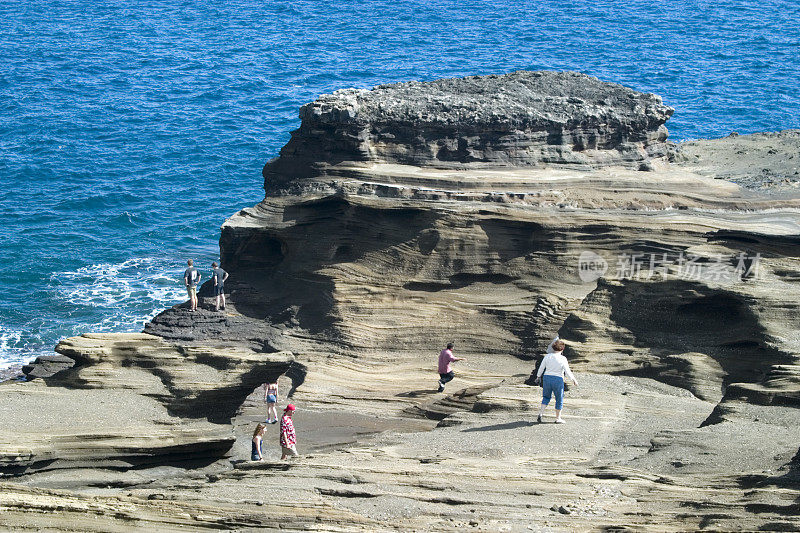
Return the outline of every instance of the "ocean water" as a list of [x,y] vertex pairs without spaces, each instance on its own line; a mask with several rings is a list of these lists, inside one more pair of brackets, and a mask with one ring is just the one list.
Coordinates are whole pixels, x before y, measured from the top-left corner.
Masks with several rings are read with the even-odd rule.
[[353,0],[249,2],[169,1],[0,0],[0,261],[0,368],[50,352],[60,338],[89,331],[137,331],[156,313],[185,299],[180,277],[188,257],[205,269],[217,257],[219,225],[231,214],[262,199],[261,166],[275,155],[298,125],[297,108],[322,93],[345,87],[370,87],[381,83],[535,69],[576,70],[660,95],[677,110],[668,125],[674,140],[800,127],[800,4],[795,0],[698,0],[585,2],[485,0]]

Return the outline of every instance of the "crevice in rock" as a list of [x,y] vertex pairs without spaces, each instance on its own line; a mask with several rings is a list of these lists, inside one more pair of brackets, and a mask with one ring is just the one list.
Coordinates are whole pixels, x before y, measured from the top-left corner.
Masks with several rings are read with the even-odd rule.
[[326,496],[331,496],[345,498],[373,498],[382,496],[385,494],[378,492],[361,491],[349,489],[339,489],[318,487],[314,490],[320,494]]
[[424,418],[441,421],[452,414],[459,411],[471,411],[477,400],[478,395],[488,390],[497,386],[497,384],[488,384],[469,387],[428,404],[413,406],[405,409],[401,412],[407,416],[417,418]]
[[289,367],[289,369],[283,374],[291,380],[292,385],[287,394],[287,398],[292,398],[297,389],[304,383],[307,373],[307,367],[301,363],[294,361]]
[[414,281],[404,284],[403,288],[408,290],[430,292],[436,292],[444,290],[452,290],[466,287],[473,284],[482,283],[488,283],[500,285],[512,282],[517,278],[501,273],[459,273],[453,275],[448,278],[449,282],[442,282],[432,281],[424,282]]
[[274,269],[282,263],[288,250],[288,245],[271,231],[262,231],[253,229],[245,238],[238,238],[231,229],[223,229],[220,239],[221,261],[225,268],[232,270],[261,269]]
[[[757,303],[742,294],[692,281],[678,279],[647,282],[630,280],[612,283],[600,281],[596,289],[585,298],[578,310],[567,318],[560,330],[564,338],[580,340],[580,344],[572,346],[568,343],[567,356],[598,371],[606,371],[612,374],[645,377],[686,389],[701,399],[717,402],[723,399],[729,386],[734,383],[759,383],[774,365],[793,361],[793,357],[767,344],[768,336],[755,310]],[[608,344],[610,338],[612,346],[629,346],[631,350],[615,349],[614,353],[595,354],[592,350],[592,343]],[[703,425],[720,421],[725,408],[718,405]]]

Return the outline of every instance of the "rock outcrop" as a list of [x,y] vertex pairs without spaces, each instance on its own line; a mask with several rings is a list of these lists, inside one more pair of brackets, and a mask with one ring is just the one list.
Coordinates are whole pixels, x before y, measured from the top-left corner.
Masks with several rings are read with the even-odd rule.
[[[193,527],[208,527],[207,516],[222,528],[257,527],[286,510],[248,501],[252,494],[269,494],[270,504],[304,509],[287,527],[353,530],[526,530],[533,523],[556,530],[797,529],[797,409],[800,396],[800,289],[800,197],[787,187],[743,187],[724,178],[750,175],[747,158],[726,164],[743,147],[787,164],[797,154],[794,134],[733,137],[674,146],[667,141],[664,124],[672,112],[659,98],[575,73],[522,73],[338,91],[301,108],[301,124],[277,159],[264,166],[265,200],[232,216],[222,227],[220,249],[223,266],[230,274],[227,314],[171,308],[153,319],[143,336],[83,338],[61,344],[59,350],[80,364],[46,381],[2,385],[14,411],[52,391],[72,410],[78,400],[135,402],[137,433],[158,436],[155,427],[167,427],[183,453],[195,430],[210,437],[200,457],[247,459],[252,422],[263,418],[263,406],[245,397],[260,382],[286,372],[280,385],[298,406],[300,449],[314,452],[297,463],[218,463],[172,485],[156,472],[146,481],[126,476],[124,503],[152,520],[160,504],[145,502],[165,486],[173,490]],[[532,424],[540,390],[523,384],[554,333],[559,332],[581,385],[568,391],[565,426]],[[23,432],[26,456],[8,433],[0,445],[7,472],[28,470],[26,483],[57,490],[66,478],[47,472],[48,449],[74,453],[76,438],[60,448],[34,438]],[[0,503],[12,511],[1,525],[20,523],[25,493],[35,498],[39,509],[72,499],[72,495],[11,489]],[[444,395],[435,393],[435,356],[449,340],[465,358]],[[142,464],[142,457],[82,429],[80,440],[100,443],[102,460]],[[103,499],[96,511],[105,528],[118,527],[129,515],[114,516],[114,504]],[[85,477],[107,497],[120,497],[106,471]],[[326,439],[304,428],[303,414],[324,424]],[[237,524],[225,503],[235,503],[248,519]],[[102,407],[90,426],[111,427]],[[332,442],[329,435],[348,432],[355,436]],[[207,307],[210,286],[199,292]]]
[[490,76],[385,85],[369,90],[341,90],[303,106],[300,111],[301,125],[281,152],[280,157],[266,165],[263,171],[267,193],[273,194],[295,185],[307,190],[311,185],[308,180],[333,171],[341,162],[382,163],[441,168],[456,168],[493,166],[548,167],[567,165],[582,168],[594,168],[612,165],[649,168],[651,158],[663,158],[668,152],[664,123],[674,112],[655,95],[638,93],[624,86],[600,81],[596,78],[571,72],[517,72],[503,76]]
[[778,194],[780,198],[789,195],[797,195],[800,190],[800,130],[785,130],[780,132],[770,132],[747,135],[739,135],[734,133],[722,139],[699,140],[682,143],[675,157],[676,162],[702,175],[730,181],[747,188]]
[[21,368],[23,373],[28,380],[39,378],[49,377],[63,370],[69,369],[76,364],[74,360],[68,357],[56,354],[58,355],[50,355],[38,356],[35,360]]
[[0,473],[11,474],[64,468],[133,467],[181,464],[209,463],[226,456],[234,442],[231,419],[249,394],[264,382],[273,380],[287,370],[294,358],[288,352],[265,354],[240,348],[194,347],[181,346],[147,334],[89,334],[61,341],[55,350],[76,365],[48,378],[29,383],[3,383],[2,388],[4,410],[0,441]]
[[[583,251],[604,255],[612,277],[618,260],[669,255],[675,272],[680,258],[706,263],[724,255],[727,271],[733,272],[738,255],[765,254],[762,269],[792,272],[793,261],[765,256],[784,257],[800,227],[795,212],[799,198],[763,196],[723,180],[700,175],[694,166],[666,162],[672,152],[663,125],[671,112],[658,98],[579,74],[544,72],[380,86],[370,91],[338,91],[303,107],[300,127],[277,159],[264,167],[266,200],[231,217],[221,229],[221,258],[231,275],[231,301],[239,316],[213,329],[216,338],[302,352],[308,359],[338,355],[369,358],[388,353],[398,362],[431,352],[445,339],[458,339],[462,348],[516,364],[538,354],[563,321],[597,286],[579,278],[579,260]],[[436,157],[450,139],[478,130],[489,135],[516,128],[525,132],[549,131],[543,143],[485,141],[475,157]],[[203,340],[207,333],[183,326],[171,310],[149,324],[147,331],[172,339]],[[642,160],[658,171],[640,172],[618,157],[632,143],[638,143]],[[539,155],[555,137],[572,141],[557,145],[580,159],[542,159]],[[592,129],[602,122],[606,140],[588,147],[574,140]],[[781,250],[765,243],[788,239]],[[642,290],[668,290],[668,283]],[[740,296],[741,305],[758,296]]]

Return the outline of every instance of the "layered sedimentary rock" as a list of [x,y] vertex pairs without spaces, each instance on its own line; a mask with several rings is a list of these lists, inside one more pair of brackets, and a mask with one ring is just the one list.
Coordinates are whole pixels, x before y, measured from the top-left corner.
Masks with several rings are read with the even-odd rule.
[[[146,482],[125,475],[126,503],[143,512],[151,526],[159,503],[144,503],[168,486],[190,517],[169,522],[209,528],[206,517],[229,529],[259,527],[285,511],[251,499],[253,494],[269,494],[270,505],[300,505],[304,512],[286,528],[360,530],[528,530],[531,523],[557,530],[797,529],[798,501],[797,405],[800,394],[800,290],[800,199],[792,187],[745,186],[772,160],[785,175],[797,154],[795,134],[743,136],[677,145],[667,142],[664,124],[673,111],[655,97],[579,74],[543,72],[390,85],[328,94],[301,108],[301,124],[277,159],[264,166],[265,200],[232,216],[222,227],[220,253],[228,279],[228,312],[191,314],[178,305],[147,324],[144,344],[133,350],[83,339],[64,344],[59,350],[84,364],[50,378],[50,383],[89,394],[99,390],[127,391],[125,383],[182,424],[233,421],[239,439],[227,452],[235,461],[248,458],[252,422],[264,418],[257,396],[243,399],[266,376],[246,370],[260,358],[280,358],[268,373],[288,370],[280,385],[296,403],[301,452],[314,446],[314,432],[304,433],[304,413],[324,419],[323,429],[357,419],[388,432],[347,445],[320,447],[296,464],[238,462],[170,485],[156,474]],[[540,389],[524,385],[544,347],[558,331],[581,384],[567,393],[564,425],[533,425]],[[465,359],[444,394],[436,393],[435,355],[448,340]],[[16,490],[0,502],[11,510],[7,524],[22,520],[24,491]],[[108,530],[123,523],[107,500],[97,506],[98,519]],[[70,500],[70,494],[33,493],[40,507]],[[64,477],[26,477],[27,481],[56,489]],[[104,471],[93,476],[108,496],[117,495]],[[230,503],[236,503],[248,520],[236,523]],[[210,306],[210,286],[201,289],[201,305]],[[293,365],[281,354],[287,350],[297,355]]]
[[[798,232],[797,197],[765,197],[726,181],[699,175],[695,159],[668,144],[664,124],[672,111],[656,97],[574,73],[517,73],[506,75],[381,86],[369,91],[337,91],[301,108],[301,123],[278,159],[264,166],[266,200],[231,217],[221,229],[221,257],[231,275],[231,300],[241,316],[214,335],[234,341],[248,337],[277,349],[298,348],[301,352],[367,356],[390,352],[401,359],[434,350],[446,338],[462,340],[461,349],[496,356],[499,365],[506,364],[508,354],[523,359],[537,352],[565,318],[596,286],[578,277],[579,256],[585,251],[604,254],[613,272],[617,258],[692,255],[702,262],[723,256],[730,271],[737,256],[765,253],[771,245],[750,246],[750,239],[783,239]],[[150,332],[170,338],[204,338],[204,334],[178,324],[173,313],[165,313],[147,327]],[[481,132],[481,142],[462,152],[447,149],[449,140]],[[643,172],[619,155],[633,145],[651,172]],[[784,207],[781,211],[753,215],[752,210]],[[540,154],[556,150],[562,157],[548,160]],[[512,129],[520,134],[513,142],[505,137]],[[792,261],[775,267],[792,272]],[[777,148],[791,154],[792,144]]]
[[292,185],[308,189],[309,180],[334,170],[340,162],[380,163],[460,169],[466,166],[557,166],[600,167],[612,164],[648,168],[651,157],[662,157],[667,154],[665,121],[674,113],[656,95],[638,93],[626,87],[576,73],[536,72],[517,72],[508,75],[439,80],[425,83],[413,82],[378,86],[371,90],[341,90],[303,106],[300,111],[301,124],[277,159],[264,167],[265,187],[269,194],[280,191]]
[[68,468],[113,468],[198,462],[208,463],[225,456],[235,441],[230,421],[247,396],[259,385],[275,379],[289,367],[293,359],[290,353],[263,354],[240,348],[198,347],[181,346],[147,334],[88,334],[62,341],[56,348],[62,357],[72,359],[74,366],[42,381],[2,384],[3,422],[0,432],[0,473],[9,474]]
[[[264,166],[266,200],[226,221],[220,242],[223,262],[232,273],[234,304],[239,290],[248,316],[263,316],[284,328],[282,341],[302,348],[310,371],[300,396],[324,406],[329,396],[379,411],[396,404],[407,413],[452,414],[445,401],[409,408],[402,393],[355,392],[351,382],[324,379],[343,366],[367,386],[376,374],[423,376],[438,346],[455,339],[458,351],[473,361],[461,374],[477,386],[531,370],[529,362],[559,330],[579,372],[589,371],[656,380],[682,388],[707,403],[691,426],[669,436],[652,429],[659,451],[647,456],[647,469],[654,468],[653,457],[663,457],[667,467],[704,441],[737,442],[728,424],[746,424],[752,403],[790,406],[797,394],[798,334],[798,195],[764,195],[722,179],[724,140],[705,153],[699,145],[670,146],[663,125],[671,112],[655,98],[576,74],[519,73],[508,76],[397,85],[327,95],[300,110],[302,123],[277,160]],[[588,251],[606,262],[600,278],[581,278],[581,256]],[[756,431],[785,432],[788,413],[777,408]],[[785,160],[794,156],[793,136],[764,137]],[[460,408],[491,412],[496,406],[468,395]],[[738,474],[715,465],[732,486]],[[511,399],[515,409],[537,403]],[[686,469],[688,484],[703,485]],[[738,444],[747,448],[750,432]]]

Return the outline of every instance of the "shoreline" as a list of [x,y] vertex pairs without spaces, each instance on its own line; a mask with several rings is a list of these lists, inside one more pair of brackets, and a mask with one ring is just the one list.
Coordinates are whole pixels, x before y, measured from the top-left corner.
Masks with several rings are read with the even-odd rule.
[[0,383],[5,381],[14,380],[20,378],[24,378],[24,375],[22,371],[23,364],[13,364],[6,368],[0,369]]

